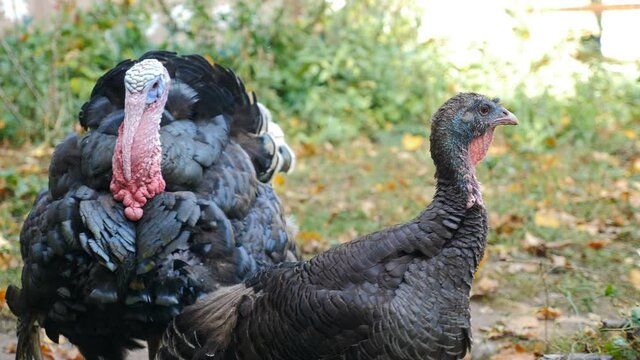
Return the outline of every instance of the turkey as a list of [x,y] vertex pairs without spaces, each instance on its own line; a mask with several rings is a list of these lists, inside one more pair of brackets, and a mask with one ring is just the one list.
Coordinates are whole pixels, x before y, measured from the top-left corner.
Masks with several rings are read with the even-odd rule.
[[54,342],[62,334],[79,348],[86,359],[124,359],[127,351],[141,346],[140,341],[147,341],[152,359],[165,327],[173,317],[210,291],[242,281],[246,276],[267,265],[299,259],[281,204],[268,181],[275,172],[292,166],[291,152],[281,140],[279,146],[267,132],[269,124],[254,95],[248,95],[242,82],[232,71],[196,55],[181,56],[168,52],[155,51],[144,54],[138,61],[123,61],[99,79],[78,118],[86,132],[82,135],[71,135],[55,148],[49,170],[49,188],[38,196],[21,232],[22,289],[12,286],[7,290],[7,301],[13,313],[18,316],[18,345],[16,359],[40,359],[37,323]]
[[431,155],[436,166],[437,189],[431,204],[413,220],[367,235],[318,255],[308,261],[279,264],[257,272],[241,283],[216,290],[186,309],[172,321],[163,337],[157,359],[285,360],[302,359],[461,359],[471,345],[469,293],[475,270],[483,254],[487,232],[487,217],[475,171],[476,164],[486,155],[496,125],[517,125],[517,118],[495,100],[473,93],[464,93],[451,98],[434,114],[431,124]]

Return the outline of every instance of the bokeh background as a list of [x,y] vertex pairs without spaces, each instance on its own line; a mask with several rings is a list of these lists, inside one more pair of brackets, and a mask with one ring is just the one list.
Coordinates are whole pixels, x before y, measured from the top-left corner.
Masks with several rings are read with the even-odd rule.
[[[408,220],[428,203],[434,191],[433,169],[428,152],[428,123],[431,113],[450,96],[461,91],[474,91],[499,98],[520,120],[520,127],[500,129],[487,158],[478,168],[491,220],[488,255],[476,278],[473,301],[474,359],[534,359],[536,354],[568,351],[609,353],[617,359],[636,359],[640,354],[640,308],[640,21],[640,1],[602,0],[479,1],[393,0],[217,0],[94,1],[2,0],[0,35],[0,289],[19,279],[20,265],[18,240],[20,227],[38,191],[47,185],[47,167],[54,145],[77,127],[77,114],[99,76],[125,58],[135,58],[151,48],[203,54],[207,59],[233,68],[273,113],[299,157],[295,173],[275,178],[274,185],[301,229],[297,240],[307,256],[388,225]],[[4,352],[11,353],[13,320],[5,306],[1,311]],[[52,358],[74,359],[77,353],[47,345]]]

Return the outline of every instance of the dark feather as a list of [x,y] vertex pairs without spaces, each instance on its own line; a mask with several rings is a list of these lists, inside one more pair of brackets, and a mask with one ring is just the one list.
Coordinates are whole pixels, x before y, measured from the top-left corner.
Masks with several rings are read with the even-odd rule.
[[[490,100],[475,94],[462,94],[448,101],[434,116],[431,135],[432,154],[437,170],[437,191],[431,204],[413,220],[362,237],[324,252],[307,261],[275,265],[253,274],[242,283],[217,290],[188,308],[171,322],[165,333],[158,354],[158,359],[215,359],[234,360],[407,359],[451,360],[464,358],[471,344],[469,294],[474,273],[485,247],[487,232],[487,217],[473,169],[467,151],[473,137],[459,131],[465,127],[471,132],[486,126],[484,119],[477,116],[460,119],[457,114],[470,114],[478,102]],[[478,123],[470,126],[462,121]],[[266,244],[268,249],[277,248]]]
[[6,296],[12,310],[20,318],[18,359],[30,359],[37,355],[37,338],[33,336],[36,323],[44,328],[50,337],[65,336],[78,346],[87,359],[123,359],[127,349],[138,348],[140,339],[156,343],[169,321],[185,307],[212,290],[239,282],[258,268],[298,257],[292,238],[288,234],[282,207],[262,169],[271,167],[274,149],[264,144],[260,132],[263,120],[254,99],[245,93],[244,85],[232,71],[219,65],[213,66],[198,55],[180,56],[170,52],[159,51],[146,53],[139,59],[156,58],[163,63],[172,77],[172,84],[161,123],[162,173],[167,184],[166,191],[149,200],[139,222],[125,220],[122,204],[113,200],[109,189],[112,173],[112,159],[119,128],[124,118],[124,74],[136,61],[123,61],[100,78],[79,115],[80,124],[88,131],[83,136],[71,135],[56,147],[49,170],[49,190],[39,194],[21,232],[21,252],[25,263],[22,275],[22,289],[10,287]]

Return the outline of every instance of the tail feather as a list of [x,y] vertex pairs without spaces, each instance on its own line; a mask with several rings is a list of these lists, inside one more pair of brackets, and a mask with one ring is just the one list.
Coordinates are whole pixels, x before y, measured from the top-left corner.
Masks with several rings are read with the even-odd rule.
[[39,329],[35,322],[35,318],[26,309],[26,302],[24,298],[22,290],[16,286],[10,285],[6,291],[6,301],[12,313],[18,317],[17,326],[17,331],[18,341],[15,360],[42,360],[40,348]]
[[40,348],[39,330],[35,323],[34,319],[30,316],[18,318],[17,330],[18,340],[15,360],[42,360]]
[[204,299],[189,307],[170,323],[164,335],[156,358],[160,360],[170,359],[215,358],[221,357],[230,342],[241,310],[249,311],[252,305],[256,295],[254,291],[243,284],[237,284],[219,290],[209,295]]

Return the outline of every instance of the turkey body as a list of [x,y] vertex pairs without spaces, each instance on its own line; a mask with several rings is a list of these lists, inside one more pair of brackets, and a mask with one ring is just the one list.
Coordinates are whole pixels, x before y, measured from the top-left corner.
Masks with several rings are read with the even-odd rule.
[[461,94],[449,100],[434,116],[432,122],[431,153],[436,165],[437,190],[431,204],[413,220],[360,238],[332,249],[307,261],[276,265],[258,272],[239,284],[217,290],[188,308],[171,322],[163,338],[157,359],[223,359],[227,360],[280,359],[425,359],[442,360],[463,358],[471,344],[469,294],[473,276],[484,250],[487,232],[487,215],[475,174],[475,160],[484,157],[496,125],[517,124],[517,119],[496,102],[477,94]]
[[19,320],[18,360],[36,357],[39,350],[35,321],[55,340],[62,334],[77,345],[86,359],[122,359],[127,349],[139,347],[138,340],[149,340],[151,354],[168,322],[186,306],[218,287],[236,284],[261,267],[298,258],[294,244],[288,233],[282,207],[270,184],[258,180],[267,181],[272,173],[275,149],[261,134],[265,125],[256,101],[248,96],[241,81],[229,70],[218,65],[212,66],[200,56],[180,56],[167,52],[149,52],[138,59],[157,59],[171,76],[171,85],[160,123],[159,137],[162,148],[161,167],[166,189],[146,202],[142,218],[137,221],[127,220],[122,203],[115,200],[109,189],[112,178],[112,162],[118,131],[124,119],[125,74],[137,61],[124,61],[100,78],[80,115],[80,123],[88,131],[83,135],[71,135],[56,147],[49,169],[49,189],[38,196],[21,232],[21,253],[25,263],[22,274],[22,290],[15,287],[8,290],[7,301]]

